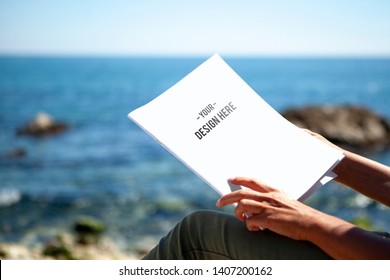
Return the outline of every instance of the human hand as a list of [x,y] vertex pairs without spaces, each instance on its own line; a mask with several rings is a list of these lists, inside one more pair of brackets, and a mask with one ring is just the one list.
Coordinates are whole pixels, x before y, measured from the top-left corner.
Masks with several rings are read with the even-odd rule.
[[254,231],[258,231],[262,228],[266,228],[279,234],[298,240],[306,240],[309,233],[316,220],[322,213],[296,200],[290,199],[283,193],[278,190],[268,186],[257,180],[243,177],[237,177],[229,180],[230,183],[243,186],[247,188],[227,194],[221,197],[217,203],[217,207],[221,207],[232,204],[237,203],[235,210],[235,216],[239,219],[246,222],[247,230]]

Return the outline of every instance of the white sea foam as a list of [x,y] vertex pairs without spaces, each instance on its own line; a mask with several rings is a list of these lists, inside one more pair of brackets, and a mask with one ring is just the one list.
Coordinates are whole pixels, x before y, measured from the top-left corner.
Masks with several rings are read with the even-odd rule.
[[0,207],[6,207],[15,204],[19,202],[22,196],[20,192],[20,191],[11,188],[8,188],[0,190]]

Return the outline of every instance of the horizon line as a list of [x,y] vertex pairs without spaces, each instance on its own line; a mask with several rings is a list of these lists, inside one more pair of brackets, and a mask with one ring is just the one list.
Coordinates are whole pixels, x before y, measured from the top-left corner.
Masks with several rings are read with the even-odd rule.
[[31,58],[203,58],[211,57],[213,54],[218,53],[221,57],[230,58],[255,59],[253,58],[272,59],[276,58],[287,59],[292,59],[297,58],[306,59],[390,59],[390,53],[355,53],[351,54],[343,53],[270,53],[221,53],[216,52],[204,53],[157,53],[119,53],[97,52],[96,53],[90,52],[0,52],[0,57]]

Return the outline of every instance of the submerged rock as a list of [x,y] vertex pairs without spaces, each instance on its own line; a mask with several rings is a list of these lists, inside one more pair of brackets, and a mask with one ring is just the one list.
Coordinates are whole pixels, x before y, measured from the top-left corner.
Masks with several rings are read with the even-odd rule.
[[23,148],[16,148],[11,150],[10,150],[5,153],[4,156],[5,158],[12,159],[22,158],[26,156],[27,155],[27,151]]
[[78,237],[78,243],[83,244],[97,244],[102,234],[105,230],[105,227],[103,223],[96,219],[91,217],[82,217],[75,222],[74,229]]
[[390,145],[390,124],[388,120],[364,107],[360,106],[352,106],[348,105],[336,106],[327,105],[325,106],[311,106],[300,108],[292,108],[282,112],[282,115],[291,122],[300,127],[309,129],[320,134],[332,142],[338,145],[343,145],[357,148],[382,150]]
[[38,137],[49,135],[57,134],[65,131],[70,127],[66,123],[60,122],[55,122],[52,116],[46,113],[38,113],[32,120],[23,127],[17,130],[17,135],[26,135]]
[[27,150],[23,148],[15,148],[15,149],[8,151],[5,155],[6,158],[15,158],[13,159],[25,157],[27,154]]

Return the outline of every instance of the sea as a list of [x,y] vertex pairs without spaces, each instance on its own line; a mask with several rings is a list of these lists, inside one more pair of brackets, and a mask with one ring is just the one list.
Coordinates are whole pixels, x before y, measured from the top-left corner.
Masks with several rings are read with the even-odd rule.
[[[193,211],[203,209],[217,210],[215,203],[219,197],[212,189],[126,117],[129,112],[151,100],[172,86],[204,61],[207,57],[14,57],[1,56],[0,61],[0,243],[13,242],[31,245],[43,243],[62,232],[71,232],[75,221],[81,217],[92,217],[104,223],[107,235],[118,243],[123,250],[131,252],[156,242],[187,214]],[[264,99],[279,112],[289,108],[309,105],[340,104],[363,105],[390,120],[390,58],[314,58],[224,57],[227,63]],[[361,221],[372,230],[390,231],[390,209],[367,198],[342,185],[330,182],[312,196],[306,203],[317,209],[353,222]],[[19,136],[16,132],[41,112],[51,115],[55,121],[66,122],[70,128],[62,134],[43,137]],[[386,165],[390,165],[390,150],[379,151],[361,151],[362,154]],[[221,211],[232,212],[233,208],[227,207]],[[15,151],[25,151],[16,157]]]

